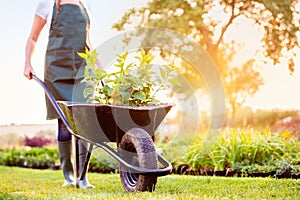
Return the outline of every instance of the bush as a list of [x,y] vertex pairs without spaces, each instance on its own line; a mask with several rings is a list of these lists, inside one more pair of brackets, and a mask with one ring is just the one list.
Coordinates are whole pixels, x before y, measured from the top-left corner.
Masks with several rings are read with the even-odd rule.
[[[35,148],[15,149],[17,148],[9,149],[0,149],[0,165],[11,166],[15,166],[28,168],[43,169],[60,169],[59,153],[57,148],[47,148]],[[97,159],[93,156],[91,157],[89,171],[96,172],[107,173],[114,172],[118,165],[117,165],[116,161],[106,155],[100,155],[102,156],[97,155]]]
[[59,162],[59,158],[57,149],[45,148],[30,148],[28,149],[2,149],[0,152],[0,157],[2,158],[0,161],[0,165],[13,166],[23,167],[30,168],[46,169],[47,168],[56,168]]
[[286,138],[283,133],[272,134],[269,129],[261,132],[253,130],[226,129],[217,137],[216,141],[207,146],[204,142],[204,138],[199,136],[195,140],[183,158],[183,162],[189,165],[193,169],[203,169],[215,171],[222,170],[241,170],[245,172],[263,171],[267,172],[276,170],[278,173],[282,173],[286,168],[296,174],[300,172],[298,171],[300,163],[300,159],[299,142],[292,138]]
[[55,139],[44,136],[35,136],[31,138],[30,138],[27,136],[25,136],[24,143],[25,146],[34,147],[44,147],[44,146],[52,144],[56,142],[56,140]]

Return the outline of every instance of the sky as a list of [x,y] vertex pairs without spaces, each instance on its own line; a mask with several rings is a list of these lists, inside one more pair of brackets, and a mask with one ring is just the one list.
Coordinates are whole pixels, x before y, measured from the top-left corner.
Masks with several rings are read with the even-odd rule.
[[[23,72],[25,59],[25,46],[31,27],[36,7],[38,0],[23,1],[17,0],[11,0],[1,5],[2,10],[0,14],[1,35],[0,40],[1,47],[0,48],[0,89],[1,93],[0,106],[0,125],[4,125],[13,123],[18,124],[30,124],[53,123],[53,121],[46,121],[46,112],[44,98],[44,92],[36,82],[30,81],[23,76]],[[257,94],[246,102],[246,105],[251,106],[255,109],[271,109],[275,108],[286,109],[300,109],[300,94],[299,90],[300,80],[300,65],[296,67],[296,73],[291,77],[286,66],[280,66],[276,67],[270,66],[266,66],[261,70],[262,74],[265,79],[265,84]],[[111,0],[107,1],[89,0],[92,10],[91,39],[93,46],[97,46],[112,37],[118,34],[116,31],[111,29],[112,24],[118,21],[126,10],[134,6],[143,4],[147,0]],[[47,31],[45,28],[39,38],[32,61],[37,76],[43,78],[43,67],[47,36]],[[246,30],[244,34],[248,34],[250,41],[254,36]],[[250,52],[246,49],[244,53]]]

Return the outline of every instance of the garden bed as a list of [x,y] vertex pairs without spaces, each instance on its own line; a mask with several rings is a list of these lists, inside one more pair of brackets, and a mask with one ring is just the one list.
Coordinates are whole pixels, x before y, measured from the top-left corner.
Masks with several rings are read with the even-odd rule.
[[[216,141],[210,148],[207,154],[203,152],[203,140],[204,136],[195,138],[192,144],[187,144],[182,141],[168,145],[158,142],[156,147],[162,150],[162,155],[173,163],[173,174],[201,176],[245,177],[263,177],[286,178],[299,179],[300,171],[300,141],[288,135],[284,132],[272,133],[267,129],[262,131],[231,129],[227,129],[220,133]],[[0,165],[13,166],[40,169],[60,169],[58,149],[46,147],[41,148],[29,147],[20,147],[17,149],[0,149]],[[118,163],[104,152],[100,150],[95,149],[90,160],[89,171],[100,173],[117,173]]]
[[[24,168],[41,169],[51,169],[56,170],[60,169],[59,158],[57,149],[45,148],[28,148],[26,149],[0,149],[0,165],[11,166],[15,166]],[[248,165],[248,170],[243,169],[233,170],[229,169],[223,170],[198,169],[194,169],[187,164],[182,164],[173,167],[172,173],[179,175],[206,176],[238,177],[264,177],[283,178],[287,178],[300,179],[300,171],[295,171],[295,168],[300,169],[300,165],[295,166],[285,167],[285,169],[281,169],[273,170],[268,172],[264,171],[250,171],[251,167]],[[89,167],[89,171],[99,173],[105,174],[110,173],[117,173],[117,162],[106,155],[101,155],[97,154],[97,156],[91,158]]]
[[203,176],[211,176],[232,177],[263,177],[282,178],[286,178],[299,179],[300,177],[300,172],[296,173],[294,173],[291,171],[287,170],[283,172],[279,172],[275,170],[268,172],[250,172],[238,170],[220,170],[216,171],[212,170],[202,169],[195,170],[190,167],[186,164],[182,164],[184,165],[179,165],[177,168],[173,168],[172,174],[184,175]]

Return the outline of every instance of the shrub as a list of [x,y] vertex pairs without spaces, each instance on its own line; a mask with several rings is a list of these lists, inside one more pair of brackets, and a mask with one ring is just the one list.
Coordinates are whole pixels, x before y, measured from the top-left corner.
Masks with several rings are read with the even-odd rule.
[[47,168],[56,168],[59,162],[59,158],[57,149],[45,148],[37,148],[21,149],[17,149],[13,148],[15,149],[3,149],[0,151],[0,155],[2,158],[0,161],[0,165],[13,166],[23,167],[30,168],[46,169]]
[[53,138],[51,138],[44,136],[35,136],[31,138],[27,136],[25,136],[24,143],[25,146],[34,147],[44,147],[44,146],[52,144],[56,142]]
[[[299,161],[300,156],[299,147],[299,142],[291,138],[285,138],[282,133],[273,134],[267,129],[261,132],[253,130],[230,129],[226,129],[221,132],[215,143],[213,141],[208,150],[204,151],[205,146],[204,143],[204,138],[200,136],[196,138],[193,144],[189,148],[187,152],[184,156],[184,162],[188,164],[194,169],[224,170],[228,169],[233,170],[237,170],[252,171],[256,168],[261,170],[265,168],[269,169],[263,171],[281,170],[279,163],[284,161],[296,166],[300,164]],[[296,167],[290,167],[296,172]]]
[[[11,166],[15,166],[28,168],[45,169],[51,168],[54,169],[59,169],[60,165],[58,149],[56,148],[48,148],[42,147],[44,148],[35,148],[15,149],[17,148],[9,149],[0,149],[0,165]],[[93,172],[97,172],[106,173],[114,172],[117,167],[117,162],[110,157],[101,154],[96,157],[92,156],[90,160],[90,165],[89,170]]]

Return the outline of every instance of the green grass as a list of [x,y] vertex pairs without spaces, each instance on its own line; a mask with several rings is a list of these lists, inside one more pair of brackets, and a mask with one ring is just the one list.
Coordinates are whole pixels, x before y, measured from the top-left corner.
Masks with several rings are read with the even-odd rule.
[[126,199],[130,200],[137,199],[193,199],[300,199],[300,180],[290,179],[254,178],[230,178],[220,177],[186,176],[171,175],[164,177],[160,177],[155,192],[151,193],[147,192],[141,193],[126,193],[123,189],[118,174],[105,174],[89,173],[90,182],[96,186],[96,189],[86,190],[71,188],[62,188],[63,179],[61,171],[47,170],[37,170],[13,167],[8,167],[0,166],[0,199]]

